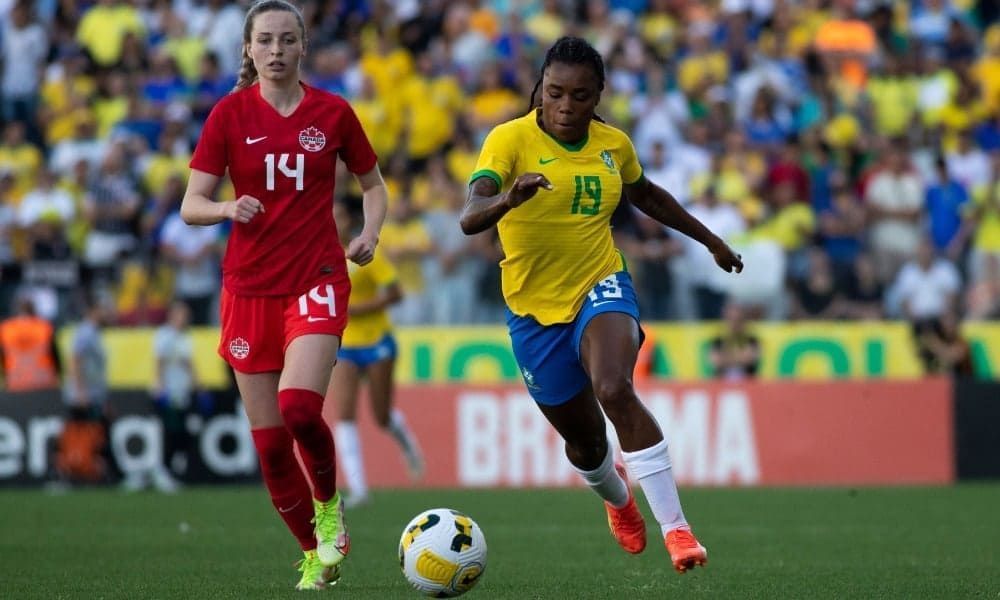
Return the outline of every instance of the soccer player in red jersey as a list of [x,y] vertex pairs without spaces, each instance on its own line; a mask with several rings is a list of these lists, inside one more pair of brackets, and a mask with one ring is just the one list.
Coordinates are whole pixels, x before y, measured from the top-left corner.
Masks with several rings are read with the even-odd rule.
[[[236,88],[215,106],[206,122],[190,165],[192,170],[180,212],[188,224],[209,225],[231,219],[232,228],[223,264],[220,355],[233,367],[260,460],[263,477],[274,505],[305,552],[298,589],[320,589],[335,582],[350,546],[337,487],[333,436],[320,411],[346,322],[350,285],[344,256],[361,265],[371,262],[385,214],[387,195],[374,152],[354,112],[344,99],[299,82],[299,64],[306,48],[306,33],[301,12],[285,0],[262,0],[248,10],[244,26],[243,62]],[[342,248],[332,214],[336,161],[339,157],[357,178],[364,192],[364,226],[361,233]],[[237,200],[219,203],[212,200],[216,187],[228,168]],[[306,469],[304,474],[292,449],[297,444]]]

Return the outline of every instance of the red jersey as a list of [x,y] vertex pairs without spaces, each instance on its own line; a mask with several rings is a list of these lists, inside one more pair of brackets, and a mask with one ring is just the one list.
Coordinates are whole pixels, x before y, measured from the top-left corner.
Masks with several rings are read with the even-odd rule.
[[223,263],[223,286],[233,294],[251,296],[300,294],[335,273],[346,273],[345,257],[334,223],[332,209],[337,158],[342,159],[353,174],[364,174],[376,166],[377,158],[353,110],[343,98],[303,84],[305,95],[293,113],[285,118],[261,97],[259,83],[224,96],[209,114],[189,167],[222,177],[228,167],[236,196],[249,195],[261,200],[265,212],[257,214],[249,223],[233,222]]

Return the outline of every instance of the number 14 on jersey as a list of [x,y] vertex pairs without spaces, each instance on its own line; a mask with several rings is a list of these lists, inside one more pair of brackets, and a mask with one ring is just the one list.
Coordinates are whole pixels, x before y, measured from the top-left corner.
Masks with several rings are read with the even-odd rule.
[[295,180],[295,187],[296,191],[302,191],[304,188],[304,154],[300,153],[295,154],[295,164],[294,168],[290,168],[288,163],[292,155],[288,153],[282,153],[278,156],[276,165],[274,153],[269,153],[265,155],[266,175],[266,190],[271,191],[275,191],[275,166],[277,166],[277,170],[287,177]]

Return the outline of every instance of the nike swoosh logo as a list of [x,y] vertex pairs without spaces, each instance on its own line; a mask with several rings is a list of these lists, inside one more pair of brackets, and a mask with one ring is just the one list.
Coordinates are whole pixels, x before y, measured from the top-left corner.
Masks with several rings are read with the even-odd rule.
[[290,507],[286,508],[283,508],[279,507],[278,509],[279,513],[287,513],[296,508],[302,501],[300,498],[297,502]]
[[613,300],[606,300],[608,301],[597,302],[592,304],[593,307],[595,307],[614,302]]
[[540,165],[544,165],[552,162],[559,159],[559,157],[553,157],[555,158],[545,159],[539,158],[539,163]]
[[330,320],[326,317],[316,317],[311,316],[307,317],[307,322],[311,322],[310,323],[319,321],[323,321]]
[[269,136],[264,136],[257,138],[250,138],[248,135],[245,140],[245,141],[247,145],[251,145],[261,141],[267,138]]

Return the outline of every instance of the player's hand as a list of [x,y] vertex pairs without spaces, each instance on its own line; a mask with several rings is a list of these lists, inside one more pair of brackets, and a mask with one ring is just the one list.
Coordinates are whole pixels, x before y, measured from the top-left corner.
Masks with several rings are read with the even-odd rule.
[[733,272],[740,273],[743,269],[743,265],[741,255],[736,253],[726,244],[720,240],[717,244],[710,248],[716,263],[721,268],[727,272]]
[[507,203],[510,208],[515,208],[528,200],[534,196],[540,187],[548,190],[552,190],[553,186],[545,176],[539,173],[525,173],[516,178],[511,188],[507,193]]
[[262,202],[256,198],[248,195],[243,195],[235,201],[227,204],[227,218],[235,222],[244,223],[248,223],[259,213],[265,212]]
[[378,240],[377,236],[363,232],[359,236],[352,240],[349,244],[346,251],[346,258],[361,266],[368,264],[373,259]]

